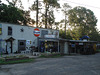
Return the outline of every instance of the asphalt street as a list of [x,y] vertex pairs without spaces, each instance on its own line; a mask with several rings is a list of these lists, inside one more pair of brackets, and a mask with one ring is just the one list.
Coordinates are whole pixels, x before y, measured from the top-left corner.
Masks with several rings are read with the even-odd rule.
[[100,75],[100,53],[98,53],[94,55],[84,55],[70,56],[66,56],[58,58],[37,58],[35,62],[27,63],[16,64],[6,65],[0,65],[0,75]]

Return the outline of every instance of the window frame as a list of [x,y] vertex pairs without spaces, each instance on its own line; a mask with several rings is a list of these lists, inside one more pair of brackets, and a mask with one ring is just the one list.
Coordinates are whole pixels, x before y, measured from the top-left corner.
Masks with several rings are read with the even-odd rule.
[[10,26],[8,26],[8,34],[9,36],[12,35],[12,27]]

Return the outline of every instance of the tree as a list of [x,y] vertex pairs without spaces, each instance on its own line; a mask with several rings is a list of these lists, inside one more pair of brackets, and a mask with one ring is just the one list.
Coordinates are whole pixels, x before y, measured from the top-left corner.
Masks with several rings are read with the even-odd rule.
[[66,34],[66,25],[68,22],[68,20],[67,15],[68,17],[68,10],[72,7],[66,3],[64,3],[63,8],[62,10],[65,15],[65,36]]
[[0,0],[0,5],[2,1]]
[[36,27],[42,27],[41,24],[41,22],[39,20],[39,16],[38,16],[41,12],[38,11],[42,8],[39,7],[43,7],[42,6],[41,2],[40,2],[37,0],[33,2],[35,3],[33,4],[32,5],[29,9],[32,11],[36,11]]
[[20,21],[22,22],[24,18],[23,17],[22,13],[23,11],[14,7],[10,6],[11,5],[6,5],[2,3],[0,6],[0,21],[3,22],[17,23]]
[[58,30],[59,30],[59,26],[60,22],[55,22],[55,29]]
[[60,38],[66,39],[64,38],[66,38],[65,33],[66,32],[61,29],[59,33]]
[[[47,27],[53,29],[53,25],[55,21],[54,12],[52,9],[50,12],[49,10],[49,15],[47,17],[47,23],[50,25]],[[45,25],[45,14],[43,12],[41,16],[42,18],[41,17],[42,20],[41,25]]]
[[67,34],[65,36],[65,31],[61,29],[59,33],[60,38],[72,40],[72,37],[70,33],[70,30],[67,30],[66,32]]
[[50,12],[49,10],[49,13],[48,22],[51,29],[52,29],[52,25],[54,24],[55,20],[54,13],[52,9]]
[[23,9],[24,8],[22,4],[22,1],[20,0],[6,0],[9,4],[10,5],[13,7],[22,8]]
[[80,28],[78,27],[74,27],[76,28],[72,28],[74,29],[70,31],[70,34],[72,38],[72,40],[79,40],[80,38],[81,37],[82,37]]
[[24,20],[23,23],[28,25],[32,25],[36,22],[34,20],[30,18],[30,11],[25,11],[23,12],[23,16]]
[[66,32],[66,39],[68,39],[72,40],[72,37],[70,33],[71,31],[69,28]]
[[78,30],[77,33],[74,33],[76,36],[77,34],[81,36],[79,37],[85,36],[83,35],[88,35],[88,37],[90,33],[91,34],[93,30],[93,28],[94,30],[97,22],[97,20],[94,14],[90,9],[87,9],[84,7],[77,6],[79,7],[76,7],[70,10],[68,14],[69,15],[68,20],[69,24],[72,28],[73,30],[77,29]]
[[58,8],[60,7],[59,2],[58,4],[57,0],[43,0],[45,7],[45,28],[47,28],[47,18],[48,20],[47,16],[49,15],[47,15],[50,7],[55,8],[55,7]]
[[[44,27],[42,25],[45,25],[45,28],[52,28],[52,24],[54,24],[54,21],[55,21],[54,12],[53,8],[55,8],[56,7],[57,8],[57,7],[60,7],[60,5],[58,4],[57,0],[43,0],[44,5],[40,1],[38,2],[38,8],[37,8],[37,0],[34,2],[34,4],[30,7],[30,10],[32,10],[32,11],[37,11],[38,10],[38,15],[40,15],[38,16],[38,27]],[[44,9],[45,10],[45,13],[44,12],[39,12],[41,9]],[[39,16],[41,16],[41,18]],[[42,7],[42,8],[39,7]],[[45,8],[45,9],[44,8]],[[36,21],[37,21],[37,20]]]
[[94,28],[90,34],[89,33],[90,40],[95,41],[100,41],[100,32],[96,29],[98,28]]
[[[25,25],[31,21],[33,22],[33,20],[29,20],[30,18],[26,16],[26,12],[22,10],[11,5],[7,5],[2,3],[1,5],[0,3],[0,21],[3,22],[16,23],[21,24],[25,24]],[[28,16],[29,16],[29,15],[28,14]]]

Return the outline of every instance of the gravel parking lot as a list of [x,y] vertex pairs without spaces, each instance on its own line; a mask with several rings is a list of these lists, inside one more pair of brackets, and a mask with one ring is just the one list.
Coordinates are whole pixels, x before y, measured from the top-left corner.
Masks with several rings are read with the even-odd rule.
[[38,58],[37,57],[36,62],[26,63],[17,64],[5,65],[0,65],[0,75],[100,75],[100,53],[98,53],[94,55],[84,55],[70,56],[66,56],[58,58]]

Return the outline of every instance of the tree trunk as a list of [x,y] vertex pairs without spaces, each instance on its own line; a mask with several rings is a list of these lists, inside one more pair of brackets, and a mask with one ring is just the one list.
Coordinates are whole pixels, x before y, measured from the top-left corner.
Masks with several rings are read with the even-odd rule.
[[66,14],[65,16],[65,39],[66,37]]
[[45,15],[45,28],[47,28],[47,13],[48,10],[47,6],[47,2],[46,4]]
[[38,0],[37,1],[37,5],[36,16],[36,27],[38,27]]

